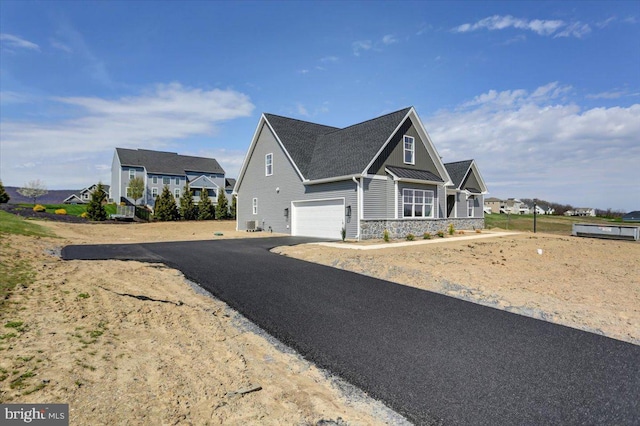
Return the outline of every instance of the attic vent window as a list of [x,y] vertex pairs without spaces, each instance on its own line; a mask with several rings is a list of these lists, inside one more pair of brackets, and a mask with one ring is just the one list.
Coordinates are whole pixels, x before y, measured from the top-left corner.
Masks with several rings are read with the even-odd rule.
[[415,163],[415,140],[413,137],[405,135],[403,138],[404,142],[404,163],[414,165]]

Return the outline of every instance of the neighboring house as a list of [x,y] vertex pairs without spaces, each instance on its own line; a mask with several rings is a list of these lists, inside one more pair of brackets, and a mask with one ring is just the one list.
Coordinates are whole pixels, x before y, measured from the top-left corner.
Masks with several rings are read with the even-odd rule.
[[505,209],[506,205],[502,199],[491,197],[484,200],[485,211],[487,211],[491,214],[506,213]]
[[626,214],[622,217],[622,221],[627,222],[640,222],[640,211],[633,211]]
[[594,217],[596,216],[595,209],[591,208],[575,208],[573,216],[587,216]]
[[[160,195],[166,185],[178,202],[183,193],[186,183],[194,195],[194,201],[199,203],[201,192],[206,191],[213,204],[217,204],[218,191],[224,190],[230,200],[230,196],[227,192],[230,180],[225,178],[225,172],[215,159],[209,158],[180,155],[176,153],[137,149],[116,148],[112,164],[111,179],[111,198],[117,203],[124,202],[128,204],[142,203],[153,209],[156,197]],[[128,185],[129,181],[137,176],[144,180],[145,190],[142,198],[137,200],[131,198]]]
[[512,198],[510,198],[506,200],[504,209],[507,214],[524,214],[522,213],[523,206],[522,208],[523,202],[518,199]]
[[555,211],[556,210],[546,204],[536,204],[535,207],[535,213],[539,215],[552,215]]
[[[235,189],[237,196],[237,229],[246,230],[254,227],[294,235],[339,239],[343,228],[348,239],[380,238],[386,228],[391,237],[404,237],[411,232],[415,235],[443,230],[451,223],[458,229],[484,228],[483,199],[486,188],[473,161],[460,166],[460,181],[453,181],[415,111],[412,107],[341,129],[265,113],[261,117],[242,166]],[[447,195],[452,195],[451,210],[447,205]],[[447,211],[452,211],[453,217],[447,217]],[[469,197],[474,201],[470,210]]]
[[[87,204],[91,201],[91,196],[96,189],[98,185],[94,184],[70,195],[62,201],[65,204]],[[110,185],[103,185],[103,190],[106,194],[110,193]]]
[[451,218],[468,218],[483,217],[483,196],[488,192],[485,184],[479,172],[474,160],[468,160],[459,162],[445,163],[445,167],[454,185],[447,188],[446,217]]
[[576,215],[574,210],[568,210],[566,211],[565,211],[563,215],[566,216],[574,216]]

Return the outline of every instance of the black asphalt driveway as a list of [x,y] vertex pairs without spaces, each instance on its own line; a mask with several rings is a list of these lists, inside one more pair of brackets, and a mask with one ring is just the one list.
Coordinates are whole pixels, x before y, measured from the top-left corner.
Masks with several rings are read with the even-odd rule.
[[478,305],[453,298],[353,273],[272,254],[267,250],[275,246],[299,243],[301,238],[275,238],[101,246],[70,246],[63,249],[63,259],[126,259],[164,263],[177,269],[283,342],[298,350],[303,356],[381,400],[416,424],[519,425],[640,425],[640,346]]

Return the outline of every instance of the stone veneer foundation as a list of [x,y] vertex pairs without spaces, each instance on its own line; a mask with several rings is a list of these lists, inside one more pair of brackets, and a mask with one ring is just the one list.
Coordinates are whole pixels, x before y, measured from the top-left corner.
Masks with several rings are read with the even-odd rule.
[[484,218],[449,218],[445,219],[428,219],[372,220],[361,219],[360,224],[360,239],[362,240],[383,238],[383,234],[385,229],[389,231],[389,237],[395,239],[403,239],[410,233],[420,239],[426,231],[434,235],[439,231],[447,232],[450,224],[452,224],[456,230],[467,230],[484,229]]

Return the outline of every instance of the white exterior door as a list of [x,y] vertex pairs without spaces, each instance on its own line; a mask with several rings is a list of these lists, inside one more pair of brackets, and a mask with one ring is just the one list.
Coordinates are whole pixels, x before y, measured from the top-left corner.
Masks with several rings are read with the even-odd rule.
[[292,235],[297,236],[303,236],[333,239],[341,239],[341,231],[344,226],[345,214],[345,203],[344,199],[331,199],[327,200],[303,201],[296,201],[292,202]]

